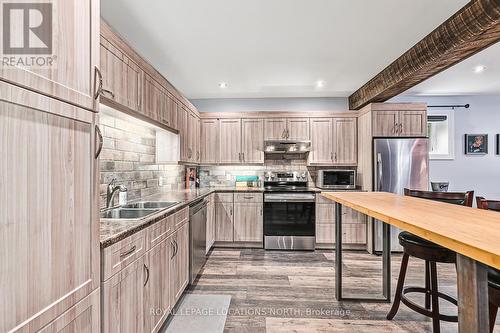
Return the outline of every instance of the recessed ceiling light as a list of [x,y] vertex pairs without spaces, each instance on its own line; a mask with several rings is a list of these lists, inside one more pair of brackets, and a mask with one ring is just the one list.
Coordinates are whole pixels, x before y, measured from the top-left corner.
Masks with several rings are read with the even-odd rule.
[[316,87],[319,88],[323,88],[325,86],[325,82],[321,80],[320,80],[316,82]]
[[474,69],[474,73],[481,73],[485,71],[486,70],[486,66],[482,65],[477,65],[479,66],[475,66]]
[[220,81],[219,86],[221,89],[227,88],[227,86],[228,86],[226,82],[221,82]]

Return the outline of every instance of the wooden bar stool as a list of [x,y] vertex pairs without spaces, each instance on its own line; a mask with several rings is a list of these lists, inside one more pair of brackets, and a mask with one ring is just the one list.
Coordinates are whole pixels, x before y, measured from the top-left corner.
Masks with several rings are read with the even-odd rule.
[[[401,302],[413,310],[432,319],[434,333],[440,333],[440,320],[452,322],[458,322],[458,316],[443,315],[439,311],[439,297],[456,305],[458,304],[456,299],[438,290],[437,269],[436,263],[452,263],[456,264],[456,253],[439,245],[421,238],[408,232],[401,232],[398,237],[400,243],[403,248],[403,255],[394,302],[387,316],[387,320],[392,320],[397,313]],[[415,197],[471,207],[473,200],[473,191],[463,193],[459,192],[434,192],[405,189],[404,191],[405,195]],[[404,286],[404,282],[410,256],[425,260],[425,287]],[[423,293],[425,296],[425,305],[423,307],[408,299],[405,295],[411,293]]]
[[[500,303],[500,271],[493,268],[489,268],[488,273],[488,282],[489,312],[490,332],[493,332]],[[481,209],[486,209],[500,212],[500,201],[488,200],[482,197],[476,197],[477,207]]]

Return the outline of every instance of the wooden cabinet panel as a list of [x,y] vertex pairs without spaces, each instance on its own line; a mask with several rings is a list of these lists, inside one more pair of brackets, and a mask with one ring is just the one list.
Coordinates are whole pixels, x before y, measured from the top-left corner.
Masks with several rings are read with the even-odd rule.
[[216,227],[215,241],[227,241],[232,242],[234,238],[233,239],[234,234],[233,215],[233,203],[223,202],[216,202]]
[[142,113],[150,119],[158,121],[170,127],[170,117],[168,105],[168,96],[165,89],[161,85],[148,75],[144,74],[143,94]]
[[190,161],[188,155],[189,141],[188,126],[189,114],[188,110],[178,105],[177,107],[178,115],[178,123],[180,139],[180,157],[181,161],[186,162]]
[[333,153],[332,132],[332,118],[311,118],[311,151],[309,154],[309,164],[332,164],[333,162],[332,157]]
[[263,242],[263,204],[248,203],[234,203],[234,242]]
[[363,224],[346,223],[342,225],[343,240],[343,244],[360,244],[358,245],[366,244],[366,226]]
[[215,241],[215,196],[216,195],[212,194],[209,197],[209,201],[207,207],[207,217],[206,240],[206,252],[208,255],[208,253],[212,247]]
[[400,136],[417,137],[427,137],[427,111],[399,111]]
[[195,120],[195,130],[196,128],[195,145],[196,158],[195,162],[200,164],[201,160],[201,119],[198,117],[196,117]]
[[286,130],[287,126],[287,120],[284,118],[272,118],[264,120],[264,140],[281,140],[285,139]]
[[179,129],[178,124],[178,113],[177,104],[174,98],[170,95],[168,95],[167,100],[167,107],[168,111],[167,112],[170,118],[169,121],[169,126],[174,129]]
[[174,232],[175,220],[173,214],[156,223],[147,228],[146,233],[146,251],[156,246],[166,239],[170,235]]
[[242,192],[244,193],[235,193],[234,196],[234,202],[247,203],[262,203],[263,201],[263,195],[264,194],[260,193]]
[[172,246],[173,252],[170,256],[170,269],[172,276],[170,280],[171,305],[175,304],[180,298],[182,294],[189,282],[189,224],[186,223],[176,231],[172,238]]
[[0,331],[5,332],[22,325],[36,331],[90,293],[99,286],[99,223],[94,218],[94,180],[95,174],[94,113],[85,110],[12,85],[0,82],[0,149],[2,156],[0,167],[0,235],[2,272],[0,276],[0,319]]
[[219,153],[220,163],[241,163],[241,119],[221,119],[219,122]]
[[333,150],[334,152],[333,163],[340,165],[355,165],[357,162],[357,129],[356,118],[333,118]]
[[102,290],[103,294],[103,300],[102,304],[103,308],[103,333],[109,333],[113,332],[120,333],[140,333],[144,332],[144,285],[146,281],[146,275],[145,256],[142,256],[110,279],[104,282]]
[[232,192],[228,193],[216,193],[215,196],[215,202],[218,203],[224,202],[228,203],[232,203],[234,199],[234,196]]
[[189,162],[196,162],[197,158],[197,149],[196,145],[197,139],[197,120],[195,114],[191,112],[188,112],[187,138],[187,157]]
[[37,332],[42,333],[95,333],[100,331],[100,289],[96,289],[93,293],[82,300],[42,329]]
[[[28,89],[61,99],[88,109],[96,108],[94,97],[94,83],[95,67],[99,67],[99,48],[100,10],[98,0],[56,0],[51,1],[58,10],[54,10],[51,24],[55,27],[52,39],[52,65],[44,67],[33,66],[29,67],[21,66],[12,66],[5,64],[0,67],[0,76],[2,80],[9,81]],[[13,21],[12,31],[24,32],[23,20]]]
[[287,140],[310,140],[309,129],[310,131],[310,122],[309,118],[287,118]]
[[134,111],[141,112],[142,78],[142,70],[120,50],[112,44],[108,42],[105,38],[101,37],[100,59],[100,68],[102,75],[102,89],[100,94],[102,98],[101,101],[106,104],[106,99],[109,99]]
[[212,164],[218,162],[218,125],[218,119],[203,119],[201,122],[201,163]]
[[372,115],[373,124],[372,125],[373,136],[378,137],[386,137],[397,136],[396,125],[398,124],[399,116],[399,111],[374,111]]
[[170,261],[171,237],[165,239],[146,254],[145,262],[146,272],[146,281],[144,287],[144,333],[157,332],[168,315],[172,305],[170,295],[170,281],[171,277],[170,270]]
[[316,243],[319,245],[325,244],[326,245],[331,245],[335,243],[335,224],[330,224],[332,223],[327,224],[321,223],[316,223]]
[[318,204],[317,202],[316,207],[316,223],[325,224],[334,224],[335,222],[335,205],[333,204]]
[[145,236],[145,231],[139,231],[139,232],[102,250],[102,257],[103,279],[106,280],[140,257],[143,256],[146,251]]
[[242,147],[241,151],[242,155],[241,158],[243,163],[264,163],[264,125],[262,119],[242,119],[241,123],[242,131]]

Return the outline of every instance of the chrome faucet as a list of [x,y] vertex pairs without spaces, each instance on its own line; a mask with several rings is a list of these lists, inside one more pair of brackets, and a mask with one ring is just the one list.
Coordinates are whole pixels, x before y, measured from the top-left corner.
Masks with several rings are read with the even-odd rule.
[[127,190],[126,186],[120,185],[115,185],[116,181],[115,177],[108,185],[107,189],[106,204],[106,208],[110,208],[110,206],[112,203],[115,195],[118,190],[121,192],[126,192]]

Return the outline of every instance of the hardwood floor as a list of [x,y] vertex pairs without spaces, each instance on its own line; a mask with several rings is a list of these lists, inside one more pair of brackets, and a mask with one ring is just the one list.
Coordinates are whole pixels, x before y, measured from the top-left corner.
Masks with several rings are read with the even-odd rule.
[[[336,302],[334,295],[334,251],[292,252],[266,251],[259,249],[213,249],[199,280],[186,292],[196,294],[231,295],[231,301],[224,332],[371,332],[407,332],[418,333],[431,331],[431,321],[402,305],[393,322],[385,319],[390,307],[388,303],[378,303]],[[344,286],[351,294],[374,294],[381,293],[381,258],[364,252],[344,252]],[[440,290],[456,296],[456,273],[453,265],[438,265]],[[423,262],[417,259],[410,259],[410,265],[406,283],[423,285]],[[394,255],[392,262],[392,289],[395,290],[401,255]],[[457,323],[441,323],[442,332],[458,332]],[[456,314],[457,308],[444,302],[440,304],[443,312]],[[498,320],[495,332],[500,332]]]

